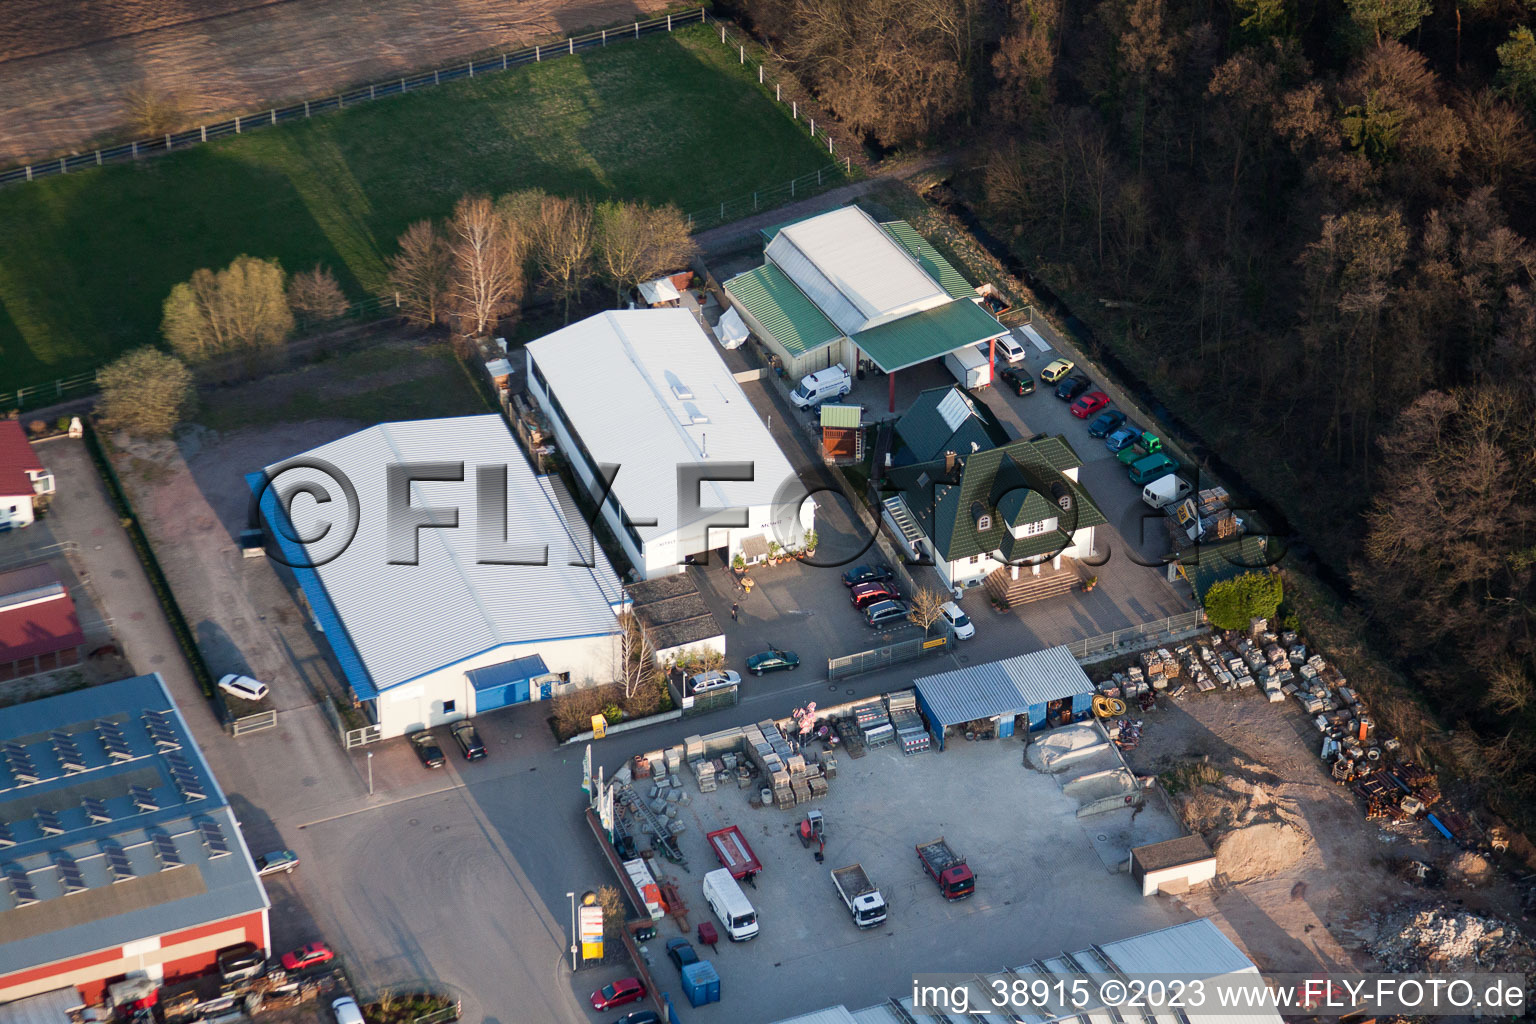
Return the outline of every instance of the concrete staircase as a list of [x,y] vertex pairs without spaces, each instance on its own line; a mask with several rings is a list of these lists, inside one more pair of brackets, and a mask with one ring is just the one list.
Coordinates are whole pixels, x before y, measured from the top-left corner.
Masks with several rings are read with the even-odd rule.
[[1059,596],[1070,592],[1081,584],[1083,577],[1075,561],[1063,558],[1063,566],[1059,571],[1044,565],[1039,575],[1032,574],[1027,567],[1020,567],[1018,580],[1011,579],[1011,570],[1007,568],[999,569],[987,576],[985,583],[989,595],[1004,602],[1011,607]]

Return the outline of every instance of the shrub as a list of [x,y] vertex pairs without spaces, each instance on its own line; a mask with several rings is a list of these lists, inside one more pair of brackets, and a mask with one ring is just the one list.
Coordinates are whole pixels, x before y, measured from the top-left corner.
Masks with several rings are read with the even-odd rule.
[[67,431],[70,427],[72,420],[71,416],[60,416],[55,425],[58,430],[63,431]]
[[107,422],[141,436],[154,437],[169,435],[187,411],[194,397],[192,373],[178,358],[153,348],[141,347],[126,354],[98,372],[97,378],[102,394],[96,410]]
[[1232,579],[1213,584],[1207,591],[1204,598],[1205,609],[1210,622],[1215,628],[1235,630],[1246,629],[1253,618],[1270,618],[1275,615],[1283,596],[1281,579],[1278,574],[1266,572],[1249,572]]
[[617,703],[610,702],[605,705],[601,712],[609,724],[616,724],[623,719],[623,712]]
[[40,436],[46,432],[48,428],[47,422],[41,419],[30,421],[28,425],[28,431],[35,436]]

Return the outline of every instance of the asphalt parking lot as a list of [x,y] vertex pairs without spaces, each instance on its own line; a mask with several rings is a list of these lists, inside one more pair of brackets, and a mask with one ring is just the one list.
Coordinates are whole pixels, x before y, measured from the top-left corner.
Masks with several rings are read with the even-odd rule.
[[[802,847],[795,832],[805,810],[750,809],[749,790],[730,785],[701,795],[689,774],[682,843],[689,869],[661,862],[688,902],[690,937],[700,921],[713,919],[700,889],[704,873],[719,866],[704,837],[709,830],[733,824],[741,828],[764,867],[753,888],[744,890],[758,912],[761,933],[750,942],[696,948],[721,975],[722,1002],[688,1009],[663,943],[680,932],[670,918],[660,922],[658,937],[647,944],[656,982],[679,1004],[689,1022],[775,1020],[840,1002],[855,1010],[909,990],[913,971],[983,972],[1188,920],[1172,901],[1143,899],[1126,873],[1110,873],[1092,849],[1100,834],[1126,826],[1118,814],[1078,819],[1075,802],[1062,793],[1058,779],[1024,765],[1025,746],[1018,738],[993,742],[951,743],[946,751],[903,756],[893,743],[855,759],[838,754],[838,773],[826,798],[808,805],[823,812],[828,832],[824,864]],[[915,845],[942,835],[966,858],[979,879],[975,896],[947,903],[917,863]],[[887,899],[890,915],[882,927],[859,931],[833,888],[829,870],[858,862]],[[1159,807],[1148,807],[1126,835],[1133,841],[1154,841],[1179,832]]]

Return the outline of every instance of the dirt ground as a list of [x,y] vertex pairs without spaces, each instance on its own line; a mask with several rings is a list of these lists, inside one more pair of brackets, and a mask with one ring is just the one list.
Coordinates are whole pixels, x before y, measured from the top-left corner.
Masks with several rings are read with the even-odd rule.
[[439,65],[469,54],[520,47],[599,26],[646,18],[665,6],[662,0],[446,0],[396,0],[387,4],[345,0],[8,0],[0,24],[0,94],[7,98],[0,110],[0,163],[11,164],[76,151],[125,136],[124,95],[141,86],[174,98],[188,126],[333,92],[343,87]]
[[[1192,688],[1181,699],[1160,698],[1157,710],[1140,714],[1145,724],[1139,747],[1126,755],[1132,770],[1144,775],[1164,773],[1204,761],[1222,774],[1215,784],[1201,788],[1214,799],[1195,808],[1196,826],[1204,811],[1213,827],[1201,830],[1218,852],[1218,881],[1180,898],[1197,914],[1220,917],[1263,971],[1379,970],[1378,947],[1385,934],[1401,930],[1404,907],[1436,906],[1521,922],[1520,904],[1509,884],[1436,835],[1425,822],[1382,823],[1366,820],[1352,793],[1332,780],[1318,756],[1316,730],[1292,700],[1270,705],[1257,690],[1199,693]],[[1408,880],[1414,860],[1444,873],[1435,889]],[[1186,790],[1173,801],[1188,808]]]

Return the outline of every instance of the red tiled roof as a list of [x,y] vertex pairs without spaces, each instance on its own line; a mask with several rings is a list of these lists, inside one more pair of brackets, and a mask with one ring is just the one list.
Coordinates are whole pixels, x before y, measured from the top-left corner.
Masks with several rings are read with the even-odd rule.
[[0,495],[31,495],[34,490],[28,471],[42,472],[44,467],[33,450],[20,423],[14,420],[0,420]]
[[46,565],[28,567],[0,575],[0,664],[68,649],[85,643],[75,606],[64,586]]

